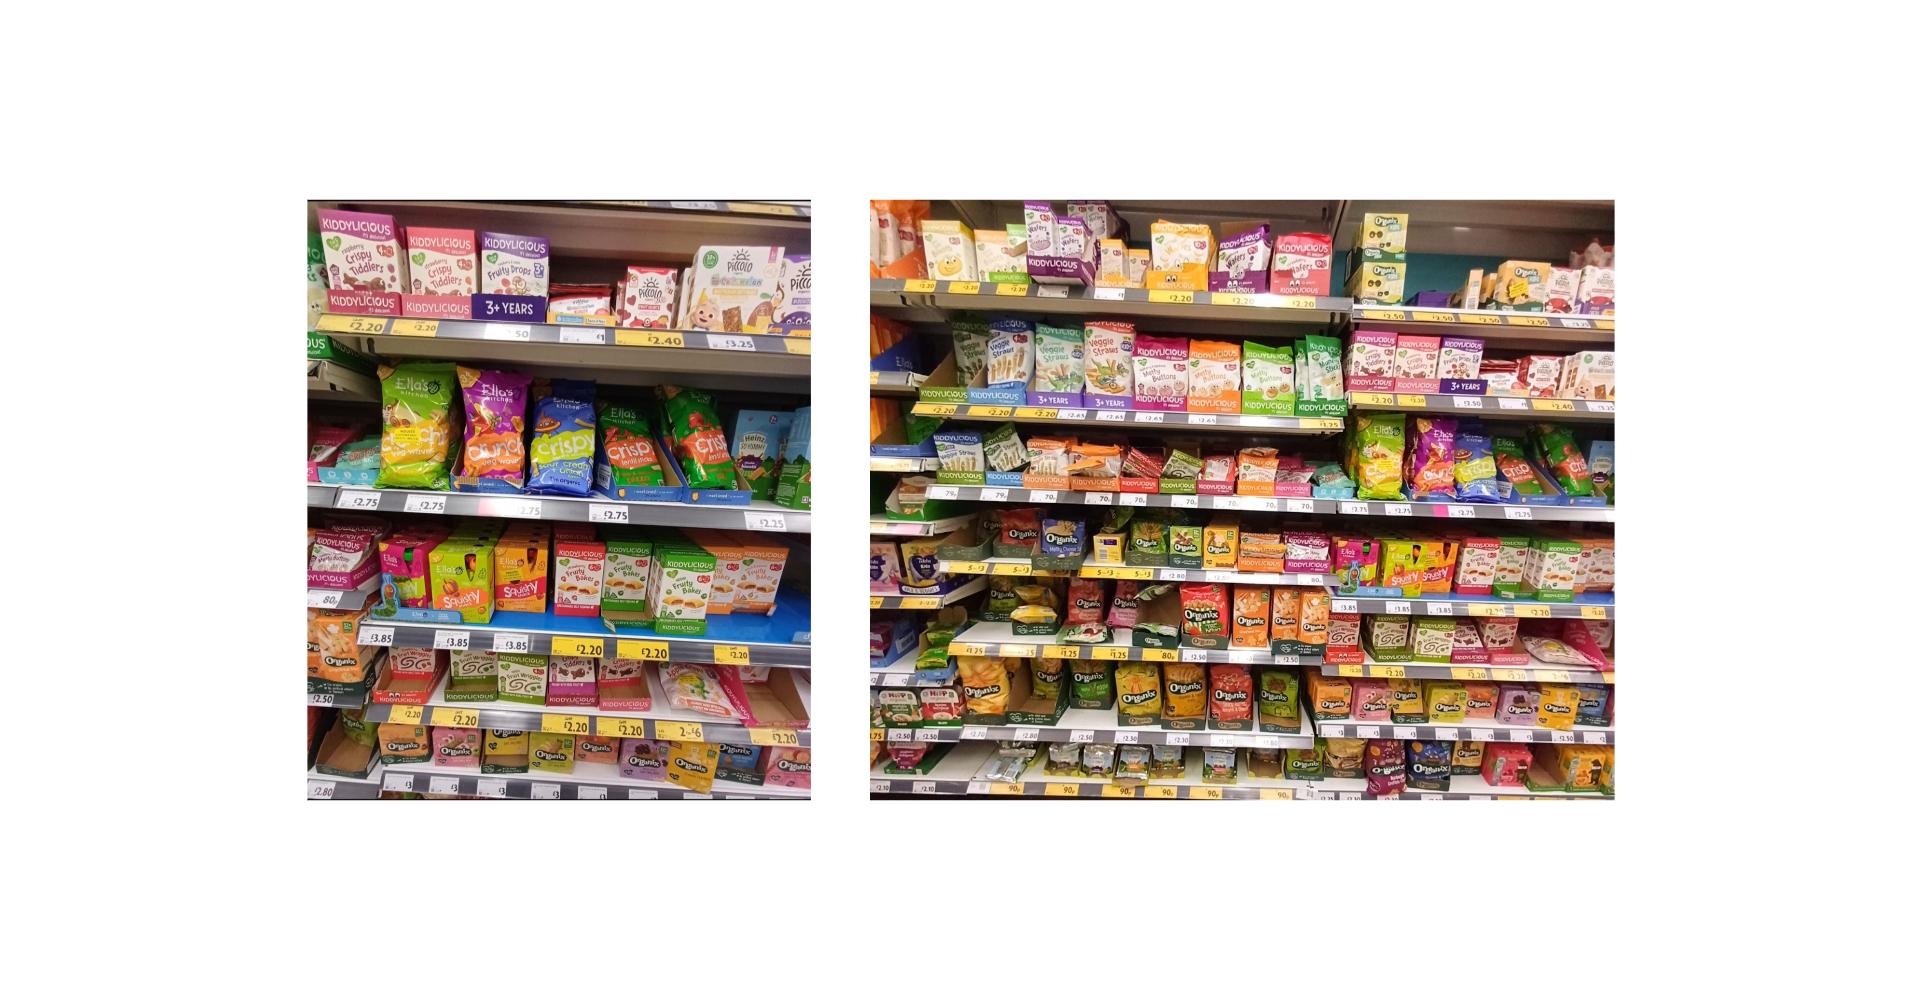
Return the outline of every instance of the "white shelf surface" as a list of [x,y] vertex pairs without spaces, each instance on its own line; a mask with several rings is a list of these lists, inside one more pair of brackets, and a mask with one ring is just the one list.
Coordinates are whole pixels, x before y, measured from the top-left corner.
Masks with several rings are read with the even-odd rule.
[[924,537],[948,534],[971,522],[977,515],[971,513],[930,521],[894,520],[875,517],[870,519],[870,534],[875,535]]
[[1314,745],[1314,723],[1305,719],[1298,734],[1198,729],[1179,730],[1158,726],[1120,726],[1116,708],[1102,709],[1068,708],[1056,724],[1049,726],[1019,725],[895,728],[885,729],[887,742],[958,742],[1012,740],[1035,740],[1047,742],[1090,742],[1177,745],[1196,747],[1252,747],[1306,749]]
[[1086,563],[1078,571],[1037,569],[1029,559],[993,557],[982,561],[939,561],[938,570],[945,573],[1053,577],[1075,576],[1092,579],[1124,579],[1178,582],[1213,582],[1254,585],[1303,586],[1324,586],[1330,575],[1317,573],[1281,573],[1232,570],[1134,566]]
[[[438,767],[430,763],[386,766],[382,786],[390,790],[406,790],[427,794],[456,794],[494,798],[531,799],[617,799],[640,800],[671,799],[809,799],[811,790],[715,780],[710,793],[697,793],[665,781],[648,781],[620,776],[618,765],[577,761],[571,774],[535,771],[514,775],[482,774],[478,769]],[[409,788],[395,787],[410,780]]]

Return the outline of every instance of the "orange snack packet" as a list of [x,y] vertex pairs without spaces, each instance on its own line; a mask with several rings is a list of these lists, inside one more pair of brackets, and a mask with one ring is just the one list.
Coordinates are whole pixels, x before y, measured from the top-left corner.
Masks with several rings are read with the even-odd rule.
[[1272,589],[1272,600],[1270,622],[1271,641],[1297,641],[1299,637],[1300,589],[1288,587],[1277,587]]
[[1237,569],[1249,572],[1285,572],[1286,547],[1282,535],[1274,533],[1241,532]]
[[1269,617],[1273,601],[1271,589],[1259,586],[1235,586],[1233,593],[1233,615],[1230,644],[1234,648],[1266,649],[1269,645]]
[[1330,609],[1330,597],[1324,589],[1306,588],[1301,591],[1301,607],[1299,623],[1299,642],[1323,647],[1327,644]]
[[1188,412],[1239,413],[1241,398],[1241,349],[1239,343],[1201,340],[1195,339],[1189,343],[1187,407]]

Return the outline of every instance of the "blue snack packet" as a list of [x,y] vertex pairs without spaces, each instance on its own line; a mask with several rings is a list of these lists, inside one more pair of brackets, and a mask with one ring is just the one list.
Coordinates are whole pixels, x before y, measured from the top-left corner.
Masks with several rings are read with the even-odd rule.
[[1453,743],[1445,741],[1410,741],[1407,745],[1406,785],[1410,788],[1439,791],[1448,791],[1452,771]]
[[1501,502],[1498,487],[1498,469],[1494,459],[1491,438],[1478,428],[1464,429],[1454,437],[1454,470],[1455,490],[1460,501]]
[[591,487],[595,444],[594,385],[591,381],[571,380],[554,380],[548,392],[536,405],[529,454],[531,469],[525,492],[553,495],[587,496]]

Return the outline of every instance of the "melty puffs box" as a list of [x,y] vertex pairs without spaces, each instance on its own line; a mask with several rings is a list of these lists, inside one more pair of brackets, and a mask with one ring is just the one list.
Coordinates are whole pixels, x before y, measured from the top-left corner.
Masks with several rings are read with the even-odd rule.
[[692,330],[760,334],[768,333],[774,319],[776,290],[779,285],[783,248],[762,246],[702,246],[695,254],[687,295],[686,328]]

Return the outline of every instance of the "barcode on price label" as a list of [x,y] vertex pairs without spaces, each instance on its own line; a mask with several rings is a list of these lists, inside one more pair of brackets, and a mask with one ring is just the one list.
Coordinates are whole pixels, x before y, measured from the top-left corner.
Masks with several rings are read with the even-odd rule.
[[608,523],[625,524],[630,522],[630,516],[629,510],[625,505],[613,504],[589,504],[589,521],[597,523]]

